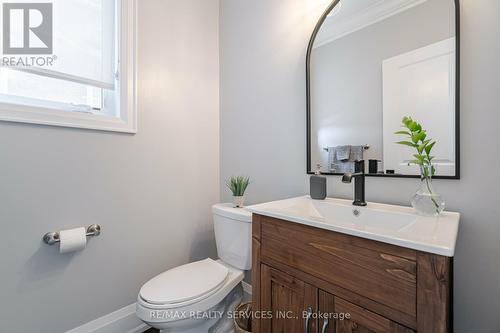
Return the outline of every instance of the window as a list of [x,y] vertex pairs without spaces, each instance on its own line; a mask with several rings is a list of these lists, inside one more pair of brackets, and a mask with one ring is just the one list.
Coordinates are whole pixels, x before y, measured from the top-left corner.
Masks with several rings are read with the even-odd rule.
[[0,0],[2,4],[3,17],[8,17],[10,21],[3,24],[4,49],[0,63],[0,120],[136,133],[135,96],[135,42],[134,38],[135,22],[135,0],[53,0],[24,2],[9,0],[10,4],[18,2],[20,6],[6,7],[6,1]]

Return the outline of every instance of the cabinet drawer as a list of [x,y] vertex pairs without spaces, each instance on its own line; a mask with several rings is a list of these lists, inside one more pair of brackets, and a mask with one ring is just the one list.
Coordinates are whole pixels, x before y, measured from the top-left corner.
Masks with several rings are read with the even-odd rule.
[[365,297],[406,314],[412,317],[416,317],[416,252],[412,250],[401,248],[391,245],[337,233],[271,218],[261,217],[261,254],[263,262],[267,258],[294,268]]

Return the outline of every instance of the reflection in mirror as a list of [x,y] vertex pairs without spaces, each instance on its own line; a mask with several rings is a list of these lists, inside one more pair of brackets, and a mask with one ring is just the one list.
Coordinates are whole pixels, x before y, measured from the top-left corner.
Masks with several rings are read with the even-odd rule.
[[437,141],[433,151],[437,176],[458,177],[458,141],[456,128],[458,120],[456,60],[456,48],[457,42],[454,0],[341,0],[329,13],[317,33],[310,55],[308,114],[309,124],[308,171],[314,172],[316,164],[320,164],[322,173],[339,173],[352,172],[355,160],[365,159],[365,172],[380,175],[419,175],[419,168],[409,163],[414,153],[411,148],[395,144],[402,138],[394,133],[401,130],[401,119],[407,115],[418,121],[427,129],[428,135]]

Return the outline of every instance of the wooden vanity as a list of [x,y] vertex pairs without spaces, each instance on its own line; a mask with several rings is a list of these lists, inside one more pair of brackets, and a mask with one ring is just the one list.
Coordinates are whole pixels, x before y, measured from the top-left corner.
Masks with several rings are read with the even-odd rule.
[[[254,319],[253,324],[253,333],[361,333],[378,332],[408,333],[412,332],[427,333],[452,332],[452,258],[411,249],[337,232],[318,228],[258,214],[253,213],[253,269],[252,274]],[[342,321],[338,316],[346,316]]]

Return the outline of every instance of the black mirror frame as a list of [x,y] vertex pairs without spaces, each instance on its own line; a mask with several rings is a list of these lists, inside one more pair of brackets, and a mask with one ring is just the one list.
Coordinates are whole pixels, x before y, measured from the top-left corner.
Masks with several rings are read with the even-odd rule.
[[[321,27],[329,14],[341,0],[333,0],[322,15],[316,25],[309,40],[306,56],[306,128],[307,170],[307,174],[314,174],[311,167],[311,54],[316,37]],[[455,5],[456,49],[456,69],[455,108],[455,161],[455,176],[435,176],[434,179],[460,179],[460,58],[460,5],[459,0],[454,0]],[[366,176],[375,177],[410,178],[420,178],[419,175],[380,174],[379,174],[366,174]],[[321,173],[324,175],[335,175],[340,176],[340,173]]]

